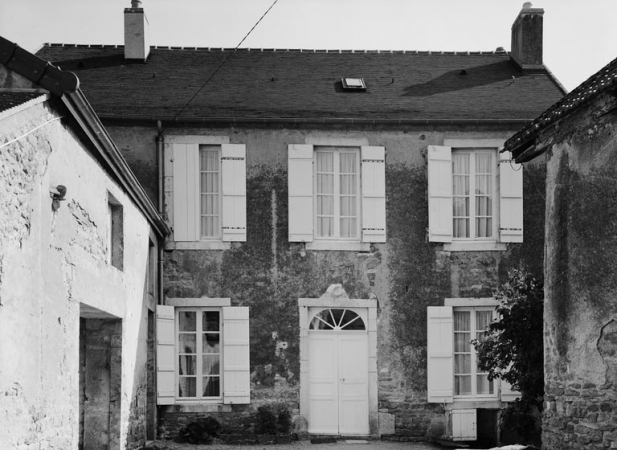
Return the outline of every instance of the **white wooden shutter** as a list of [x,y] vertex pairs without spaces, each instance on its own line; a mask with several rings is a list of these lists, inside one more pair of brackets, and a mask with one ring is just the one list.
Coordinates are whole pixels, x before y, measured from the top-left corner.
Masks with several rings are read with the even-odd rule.
[[246,152],[245,145],[235,144],[221,144],[222,207],[222,241],[229,241],[246,242]]
[[313,208],[313,145],[293,144],[288,146],[288,197],[289,219],[289,242],[313,242],[313,225],[314,221]]
[[477,440],[477,413],[476,409],[465,409],[461,410],[451,410],[452,436],[453,441],[473,441]]
[[501,378],[500,383],[501,394],[500,395],[501,401],[506,402],[512,402],[517,399],[521,398],[521,392],[513,390],[512,385]]
[[250,371],[249,348],[249,307],[223,307],[223,402],[226,404],[246,404],[250,403]]
[[452,162],[451,147],[439,146],[428,146],[428,190],[429,212],[429,241],[434,242],[452,242],[453,228],[452,172]]
[[156,305],[156,359],[157,405],[167,405],[175,403],[176,384],[175,383],[175,363],[176,359],[175,348],[175,312],[173,306],[161,305]]
[[200,239],[200,233],[199,220],[200,216],[199,193],[199,152],[197,144],[179,144],[173,144],[173,237],[174,241],[196,241]]
[[427,391],[429,403],[453,403],[453,380],[454,376],[453,367],[453,308],[449,306],[442,307],[427,307]]
[[361,146],[362,204],[362,242],[386,243],[386,207],[385,184],[385,148],[376,146]]
[[501,242],[514,242],[519,243],[523,242],[523,168],[521,164],[516,164],[512,159],[510,152],[499,153],[500,157],[499,167],[500,205],[500,220],[499,229]]

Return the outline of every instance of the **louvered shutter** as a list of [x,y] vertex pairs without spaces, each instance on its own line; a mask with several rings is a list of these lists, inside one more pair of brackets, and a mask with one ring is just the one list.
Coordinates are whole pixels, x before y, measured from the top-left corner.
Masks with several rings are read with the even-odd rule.
[[200,233],[199,220],[200,216],[199,193],[199,154],[198,145],[194,144],[179,144],[173,144],[173,235],[174,241],[196,241],[200,239]]
[[439,146],[428,146],[428,191],[429,213],[429,241],[434,242],[452,242],[453,228],[452,172],[452,162],[451,147]]
[[222,240],[227,241],[246,242],[246,152],[245,145],[235,144],[222,144],[221,149],[222,203]]
[[446,306],[442,307],[427,307],[427,391],[429,403],[453,403],[453,380],[454,376],[453,367],[453,307]]
[[477,409],[465,409],[461,410],[451,410],[452,434],[452,441],[473,441],[477,440]]
[[519,398],[521,398],[521,393],[517,391],[513,390],[512,385],[506,381],[502,379],[500,382],[501,393],[500,397],[502,402],[510,402],[514,401]]
[[173,306],[161,305],[156,305],[156,357],[157,405],[167,405],[175,403],[175,362],[176,358],[175,351],[175,312]]
[[313,242],[313,225],[314,221],[313,208],[313,145],[293,144],[288,146],[288,193],[289,223],[289,242]]
[[513,161],[510,152],[499,153],[500,157],[499,169],[500,203],[500,222],[499,229],[501,242],[514,242],[519,243],[523,242],[523,167]]
[[223,307],[223,402],[226,404],[246,404],[250,403],[250,375],[249,344],[249,307]]
[[386,243],[386,208],[385,185],[385,148],[376,146],[361,146],[362,196],[362,242]]

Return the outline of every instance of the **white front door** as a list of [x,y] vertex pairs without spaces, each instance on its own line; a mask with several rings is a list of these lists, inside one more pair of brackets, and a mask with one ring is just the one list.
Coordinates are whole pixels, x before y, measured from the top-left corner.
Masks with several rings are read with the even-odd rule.
[[368,408],[368,342],[366,328],[362,319],[354,310],[342,309],[326,309],[319,312],[311,322],[309,333],[309,433],[316,434],[369,435]]

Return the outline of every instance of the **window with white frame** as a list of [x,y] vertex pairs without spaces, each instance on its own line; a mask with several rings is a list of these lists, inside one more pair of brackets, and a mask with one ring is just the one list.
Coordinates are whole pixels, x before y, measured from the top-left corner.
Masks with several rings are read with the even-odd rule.
[[490,299],[446,299],[446,306],[427,307],[427,393],[429,403],[445,403],[500,400],[504,402],[512,401],[520,397],[520,393],[513,391],[508,383],[502,380],[488,380],[488,374],[477,369],[477,355],[471,341],[475,339],[482,340],[490,323],[495,319],[497,301]]
[[289,207],[289,242],[306,242],[308,248],[319,250],[323,249],[358,250],[371,243],[385,242],[385,153],[384,147],[364,146],[317,146],[306,144],[289,146],[288,157]]
[[512,161],[509,153],[500,153],[497,147],[468,147],[428,146],[429,214],[429,241],[446,243],[450,250],[491,250],[500,249],[495,243],[523,242],[523,198],[522,167]]
[[178,361],[177,368],[178,390],[177,397],[183,399],[217,399],[221,397],[221,324],[220,311],[200,308],[183,309],[176,310]]
[[166,208],[173,233],[173,245],[189,248],[216,248],[217,242],[246,241],[246,150],[244,145],[209,142],[216,140],[203,136],[171,136],[166,138],[165,183]]
[[207,299],[167,299],[172,303],[176,303],[183,306],[157,305],[157,403],[161,405],[198,402],[231,404],[250,403],[249,333],[248,307],[216,306],[201,306],[209,301],[215,304],[229,304],[229,299]]
[[471,340],[481,341],[493,319],[494,313],[494,308],[454,308],[453,332],[454,344],[454,396],[470,396],[474,397],[485,396],[495,396],[494,380],[488,380],[488,374],[479,370],[477,366],[477,354]]

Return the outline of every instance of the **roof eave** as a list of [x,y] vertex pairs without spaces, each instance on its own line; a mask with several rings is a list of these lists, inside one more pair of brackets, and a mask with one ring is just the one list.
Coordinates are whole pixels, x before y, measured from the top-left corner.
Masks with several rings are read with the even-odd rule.
[[73,92],[65,92],[61,98],[63,102],[72,114],[86,134],[95,146],[98,152],[132,200],[147,218],[160,238],[170,234],[170,230],[132,172],[118,149],[95,113],[81,90],[77,89]]

